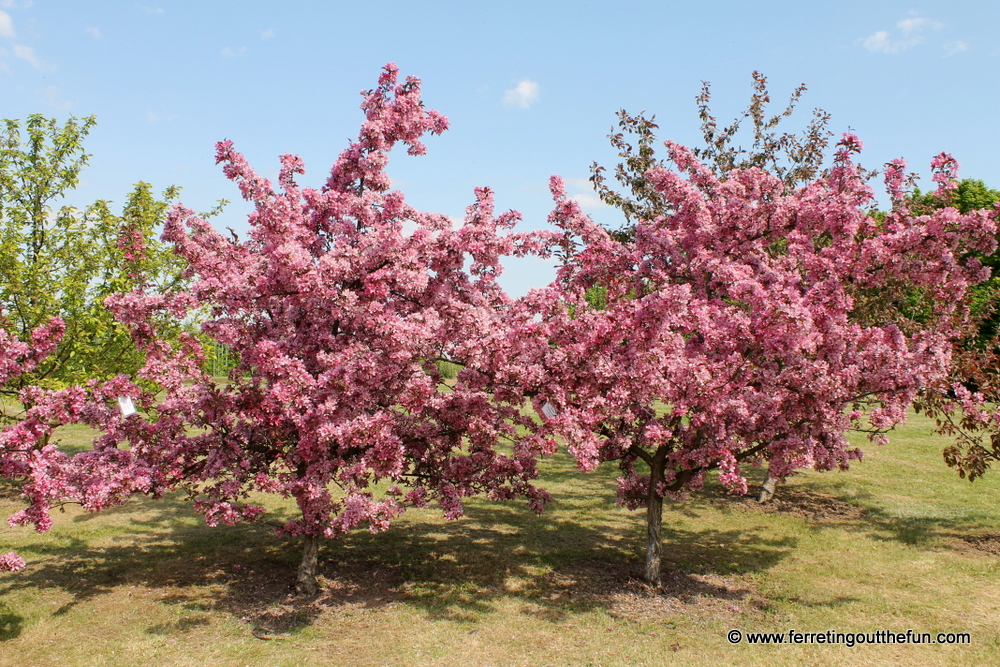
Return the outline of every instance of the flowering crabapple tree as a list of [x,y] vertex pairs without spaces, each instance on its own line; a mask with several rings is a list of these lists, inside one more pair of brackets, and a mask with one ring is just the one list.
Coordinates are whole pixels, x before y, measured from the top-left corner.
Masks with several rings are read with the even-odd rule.
[[[729,124],[721,126],[711,108],[711,85],[705,80],[700,94],[696,99],[703,143],[691,152],[718,177],[723,178],[732,170],[756,166],[781,179],[787,191],[803,186],[821,175],[832,133],[827,127],[831,115],[819,108],[813,110],[813,119],[800,133],[778,132],[777,128],[793,115],[807,88],[804,82],[793,90],[783,111],[771,114],[768,109],[771,99],[766,76],[756,70],[752,73],[753,89],[748,105]],[[605,168],[595,162],[591,169],[591,180],[601,200],[622,212],[624,226],[611,232],[614,238],[631,239],[637,221],[671,214],[670,204],[646,178],[647,171],[667,165],[656,153],[657,140],[655,116],[649,117],[643,111],[633,116],[623,109],[618,114],[620,131],[613,130],[607,137],[621,159],[613,173],[621,190],[609,186]],[[777,480],[769,475],[761,487],[758,500],[765,502],[773,497]],[[592,290],[592,301],[602,297],[599,285]]]
[[[495,217],[492,192],[480,188],[463,224],[456,228],[446,216],[416,211],[391,187],[385,169],[392,146],[403,142],[412,156],[424,153],[421,135],[445,131],[447,119],[423,107],[417,78],[398,83],[396,66],[387,65],[376,89],[364,93],[365,120],[357,140],[341,153],[321,189],[299,187],[295,176],[305,172],[299,157],[283,155],[277,189],[254,171],[228,141],[217,144],[217,160],[253,207],[247,240],[226,237],[181,206],[169,213],[163,236],[188,263],[189,288],[167,295],[136,292],[108,299],[117,317],[128,324],[149,361],[138,375],[161,386],[162,398],[134,387],[131,393],[147,416],[133,415],[106,437],[105,446],[130,451],[151,470],[150,489],[183,488],[210,525],[258,519],[265,509],[248,498],[258,492],[294,498],[302,514],[279,528],[286,535],[304,537],[305,550],[298,577],[300,591],[315,592],[319,539],[337,537],[358,526],[381,532],[408,506],[424,507],[435,500],[449,519],[462,515],[462,499],[478,492],[497,500],[523,496],[537,512],[549,497],[530,483],[537,475],[533,443],[517,443],[517,429],[532,423],[520,410],[522,398],[515,389],[490,389],[487,375],[473,370],[490,360],[504,335],[503,315],[511,301],[497,284],[501,256],[540,251],[540,236],[510,232],[519,218],[513,211]],[[180,319],[197,307],[208,311],[201,332],[230,349],[238,361],[225,382],[217,382],[202,369],[202,347],[190,336],[177,348],[159,339],[151,319],[168,314]],[[437,365],[443,359],[467,367],[446,385]]]
[[[30,343],[19,340],[4,329],[0,329],[0,386],[4,386],[26,373],[30,373],[47,356],[54,350],[65,329],[64,323],[58,318],[54,318],[45,325],[37,327],[32,333]],[[7,478],[16,477],[28,467],[28,461],[35,452],[34,445],[45,437],[41,434],[31,434],[17,438],[4,429],[0,434],[0,476]],[[0,555],[0,571],[17,571],[25,567],[25,562],[15,551]],[[3,404],[2,409],[6,416],[7,406]]]
[[[982,261],[994,271],[991,280],[976,286],[969,299],[972,314],[955,349],[949,377],[927,387],[915,405],[918,410],[936,420],[939,432],[954,439],[943,451],[945,463],[957,470],[961,477],[973,481],[984,475],[1000,458],[1000,323],[998,291],[1000,276],[996,271],[1000,258],[995,253]],[[929,193],[913,197],[906,202],[911,208],[924,211],[950,207],[966,212],[991,216],[995,221],[1000,214],[1000,192],[987,188],[981,181],[964,179],[956,187],[943,193]]]
[[[92,452],[84,452],[71,457],[62,452],[53,440],[53,432],[60,425],[76,422],[109,428],[120,418],[107,404],[131,385],[123,375],[106,382],[91,381],[85,386],[75,385],[59,390],[46,390],[34,385],[23,386],[17,394],[18,402],[16,419],[12,415],[0,433],[0,477],[15,481],[29,505],[8,518],[10,526],[33,524],[38,532],[44,532],[52,526],[50,511],[54,505],[73,502],[95,510],[126,498],[136,491],[148,489],[148,482],[130,453],[105,448],[100,439]],[[22,341],[0,327],[0,386],[8,386],[34,371],[56,348],[65,331],[65,323],[56,317],[32,330],[30,341]],[[26,567],[23,558],[13,551],[0,556],[0,571],[16,571]],[[2,405],[5,415],[12,406]]]
[[[707,471],[718,469],[721,483],[733,493],[747,493],[741,465],[769,461],[771,474],[782,479],[799,468],[842,469],[863,454],[844,437],[850,428],[864,431],[881,443],[923,387],[946,375],[961,301],[969,285],[988,277],[977,259],[963,259],[971,252],[992,253],[996,226],[990,216],[944,209],[916,217],[899,205],[881,221],[867,214],[874,194],[852,157],[862,146],[854,135],[843,135],[829,172],[794,190],[758,167],[734,169],[721,179],[680,144],[665,142],[676,171],[658,166],[645,174],[671,213],[638,222],[633,236],[613,235],[584,215],[556,177],[551,186],[556,205],[549,220],[564,232],[561,255],[568,258],[552,286],[531,292],[512,312],[510,341],[519,341],[522,390],[534,395],[535,410],[548,416],[531,437],[541,442],[560,436],[585,471],[611,460],[620,464],[619,501],[631,508],[646,507],[647,539],[645,578],[653,585],[660,584],[662,500],[702,488]],[[869,296],[911,290],[918,287],[930,297],[921,325],[904,327],[872,306]],[[903,163],[888,164],[884,175],[895,202],[903,201]],[[953,161],[941,156],[933,164],[942,187],[951,184]],[[604,304],[586,298],[595,285],[605,292]]]

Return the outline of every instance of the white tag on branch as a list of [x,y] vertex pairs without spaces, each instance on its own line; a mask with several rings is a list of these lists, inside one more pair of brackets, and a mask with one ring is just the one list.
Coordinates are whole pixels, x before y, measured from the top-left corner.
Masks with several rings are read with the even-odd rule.
[[556,407],[550,402],[546,401],[542,407],[542,412],[544,416],[551,419],[557,415],[558,411]]
[[137,412],[131,397],[127,396],[119,396],[117,400],[119,408],[123,417],[127,417]]

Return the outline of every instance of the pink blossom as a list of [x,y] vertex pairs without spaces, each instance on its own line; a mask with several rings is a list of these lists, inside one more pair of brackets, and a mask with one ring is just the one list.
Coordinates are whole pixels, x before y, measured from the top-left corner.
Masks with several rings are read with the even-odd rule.
[[958,170],[960,165],[951,154],[942,152],[936,156],[931,163],[931,168],[933,173],[932,180],[938,184],[938,188],[935,192],[935,196],[940,197],[946,197],[948,193],[958,187]]
[[4,554],[0,555],[0,572],[6,572],[4,571],[15,572],[20,571],[26,567],[25,561],[15,552],[11,551]]

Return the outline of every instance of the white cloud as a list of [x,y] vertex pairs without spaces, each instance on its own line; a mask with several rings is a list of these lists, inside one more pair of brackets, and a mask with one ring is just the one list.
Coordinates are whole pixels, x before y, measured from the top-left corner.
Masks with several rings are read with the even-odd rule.
[[85,28],[85,32],[90,35],[95,39],[99,40],[103,38],[101,31],[97,27],[89,26]]
[[944,45],[946,56],[951,56],[969,49],[969,45],[963,41],[956,41]]
[[877,31],[877,32],[867,37],[864,43],[866,49],[875,52],[881,51],[885,52],[889,52],[890,44],[889,33],[886,31]]
[[41,69],[43,66],[36,56],[33,48],[22,45],[13,45],[13,52],[16,57],[26,61],[36,68]]
[[577,202],[584,211],[591,211],[602,207],[607,206],[600,198],[598,195],[590,193],[581,193],[570,196],[570,199]]
[[896,27],[900,33],[897,39],[889,31],[881,30],[876,32],[864,39],[864,45],[867,50],[880,53],[895,54],[921,44],[925,41],[924,32],[941,29],[943,24],[935,20],[924,17],[910,17],[897,22]]
[[13,21],[10,15],[4,11],[0,11],[0,36],[12,38],[15,36]]
[[588,178],[572,177],[565,177],[563,180],[567,188],[572,191],[582,191],[571,195],[570,199],[576,201],[584,211],[592,211],[607,206],[594,191],[593,183]]
[[921,17],[914,17],[899,21],[896,26],[905,34],[910,34],[916,32],[920,32],[927,29],[939,29],[943,27],[941,23],[934,20]]
[[527,109],[539,99],[539,84],[526,78],[518,83],[516,87],[505,91],[504,102],[507,106],[515,106],[523,109]]
[[233,49],[229,47],[226,47],[221,50],[222,55],[227,58],[233,58],[245,55],[247,51],[247,47],[243,46],[237,49]]
[[267,40],[273,37],[275,33],[273,29],[268,29],[260,32],[261,39]]
[[890,34],[886,31],[878,31],[865,39],[864,45],[869,51],[893,54],[906,50],[923,42],[923,37],[918,35],[911,38],[896,40],[890,39]]
[[154,14],[163,14],[165,9],[158,7],[150,7],[142,5],[135,5],[142,9],[147,13]]

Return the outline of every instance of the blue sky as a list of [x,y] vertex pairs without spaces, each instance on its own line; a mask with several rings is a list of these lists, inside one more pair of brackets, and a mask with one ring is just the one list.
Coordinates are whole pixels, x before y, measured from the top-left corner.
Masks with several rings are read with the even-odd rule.
[[[85,144],[93,157],[71,202],[81,206],[98,198],[121,202],[133,182],[145,180],[158,189],[178,184],[185,205],[204,211],[220,198],[238,199],[238,193],[213,162],[214,142],[229,138],[261,173],[275,175],[280,153],[299,153],[306,162],[305,185],[321,185],[334,158],[356,134],[361,120],[359,91],[375,86],[380,68],[389,61],[422,80],[425,103],[449,117],[451,130],[429,140],[425,157],[395,156],[388,169],[394,183],[419,208],[461,217],[477,185],[495,189],[498,207],[521,210],[525,228],[543,227],[549,208],[548,177],[559,173],[598,221],[616,225],[615,212],[597,205],[585,182],[593,160],[613,167],[615,156],[606,139],[619,108],[656,114],[662,136],[695,146],[699,137],[695,100],[703,79],[712,82],[713,109],[720,120],[730,120],[747,104],[753,69],[768,76],[776,111],[799,82],[810,88],[787,129],[800,131],[815,106],[830,112],[836,133],[852,128],[867,145],[861,163],[874,168],[899,155],[923,175],[933,154],[949,150],[962,164],[961,174],[1000,188],[998,94],[1000,3],[962,0],[922,4],[892,1],[653,2],[479,1],[262,2],[251,0],[100,2],[0,0],[0,118],[22,119],[32,112],[54,117],[97,115],[98,124]],[[549,280],[550,272],[540,261],[511,262],[503,282],[515,295]],[[245,230],[246,205],[235,201],[214,224]]]

